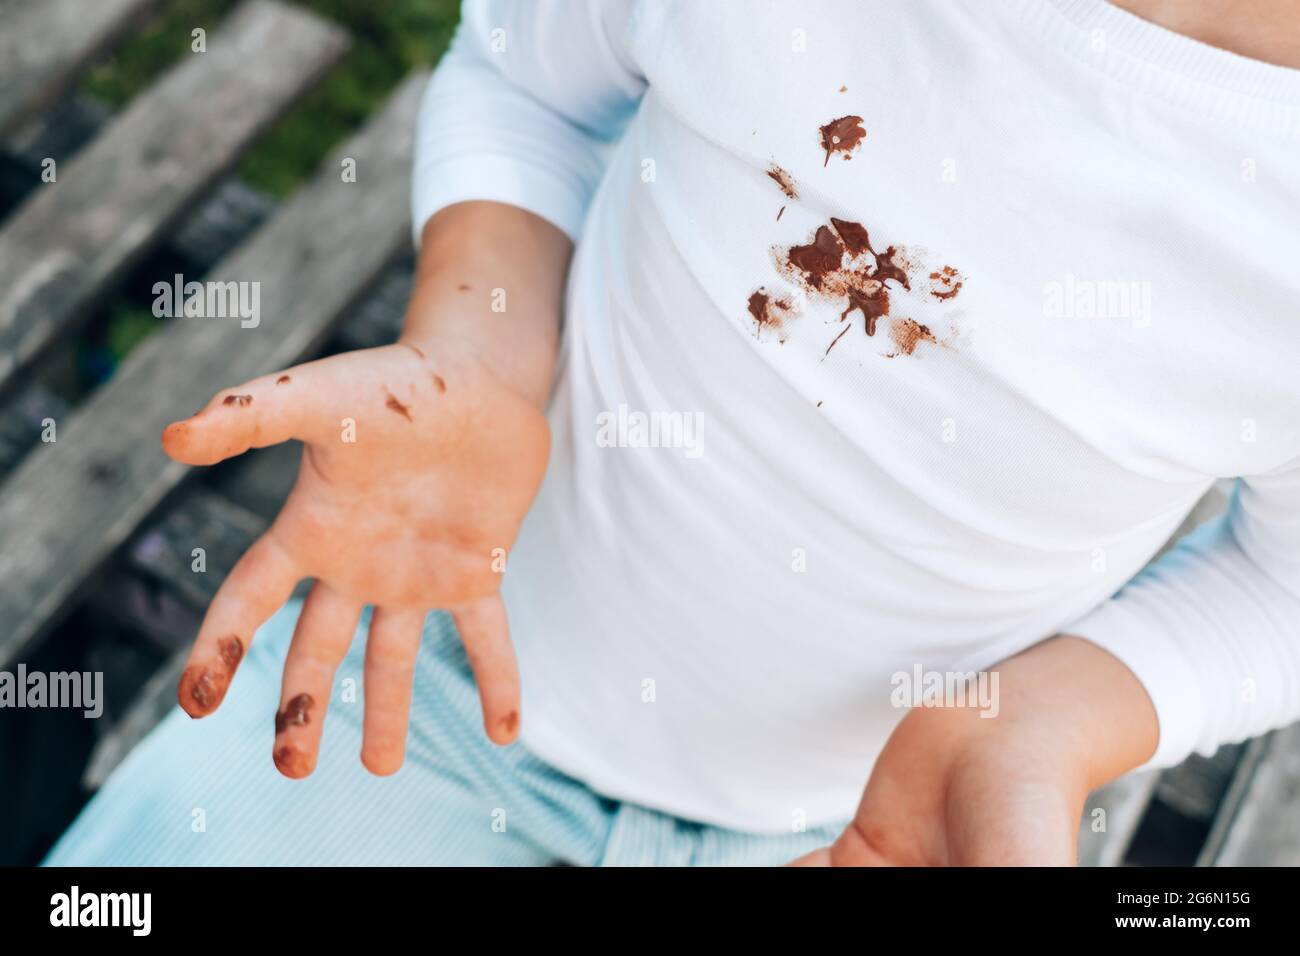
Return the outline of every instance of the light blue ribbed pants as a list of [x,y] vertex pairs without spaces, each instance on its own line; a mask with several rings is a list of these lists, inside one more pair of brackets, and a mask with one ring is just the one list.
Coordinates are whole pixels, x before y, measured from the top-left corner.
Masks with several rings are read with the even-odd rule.
[[365,619],[336,678],[316,770],[306,781],[286,780],[271,762],[273,719],[279,700],[281,667],[301,605],[296,599],[285,606],[259,631],[219,712],[195,722],[177,708],[130,754],[52,850],[45,865],[547,865],[778,865],[835,839],[839,826],[780,835],[755,835],[689,822],[640,806],[605,798],[541,761],[519,743],[500,749],[486,740],[469,665],[449,616],[430,614],[417,666],[406,762],[397,775],[374,778],[360,764]]

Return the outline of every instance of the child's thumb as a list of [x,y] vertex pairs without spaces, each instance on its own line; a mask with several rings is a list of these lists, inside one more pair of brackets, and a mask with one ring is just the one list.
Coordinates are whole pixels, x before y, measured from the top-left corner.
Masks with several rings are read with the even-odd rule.
[[296,368],[255,379],[236,387],[218,392],[201,411],[191,417],[169,424],[162,433],[162,448],[169,457],[189,465],[211,465],[243,453],[251,448],[262,448],[297,437],[303,418],[302,384],[295,375]]

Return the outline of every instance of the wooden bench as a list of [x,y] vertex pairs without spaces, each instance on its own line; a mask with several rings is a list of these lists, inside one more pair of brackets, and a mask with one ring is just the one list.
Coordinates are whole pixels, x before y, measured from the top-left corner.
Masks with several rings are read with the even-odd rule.
[[19,376],[83,318],[91,304],[149,250],[197,197],[231,166],[254,137],[338,61],[347,48],[346,34],[309,13],[269,0],[251,0],[235,12],[202,54],[190,55],[142,95],[98,138],[11,218],[0,232],[0,397],[15,387]]
[[0,33],[0,137],[6,137],[33,114],[55,102],[89,62],[108,48],[135,23],[157,6],[159,0],[53,0],[30,2],[23,0],[5,0],[0,6],[0,15],[4,15],[4,29]]
[[[227,177],[242,152],[337,62],[349,45],[345,31],[300,8],[271,0],[249,0],[229,15],[201,54],[188,55],[115,117],[76,94],[53,104],[51,96],[152,4],[114,1],[56,43],[23,45],[21,33],[54,24],[81,0],[0,0],[6,22],[0,53],[22,46],[23,62],[0,59],[0,85],[13,76],[32,77],[22,91],[5,85],[0,100],[0,149],[32,170],[29,197],[0,221],[0,550],[0,669],[40,658],[43,642],[70,613],[121,623],[148,648],[177,651],[191,640],[204,606],[231,563],[274,512],[297,470],[293,447],[266,450],[200,474],[164,459],[157,444],[160,428],[225,385],[338,348],[377,344],[395,337],[410,282],[409,170],[417,105],[428,71],[412,73],[368,123],[324,161],[317,176],[280,205]],[[185,278],[259,283],[261,322],[246,329],[236,320],[171,319],[131,352],[110,380],[71,409],[40,378],[80,323],[164,248],[213,267]],[[142,733],[172,704],[165,665],[134,699],[159,708]],[[130,721],[120,717],[91,722],[104,740],[120,739]],[[212,560],[208,575],[189,572],[189,549],[204,546]],[[48,416],[57,422],[57,441],[43,444],[32,424]],[[58,159],[56,182],[41,183],[37,164],[44,155]],[[0,727],[0,766],[14,747],[12,718]],[[158,544],[186,538],[184,562]],[[7,832],[0,835],[0,862],[7,859]],[[67,118],[90,128],[67,133]],[[342,176],[345,158],[357,177]]]

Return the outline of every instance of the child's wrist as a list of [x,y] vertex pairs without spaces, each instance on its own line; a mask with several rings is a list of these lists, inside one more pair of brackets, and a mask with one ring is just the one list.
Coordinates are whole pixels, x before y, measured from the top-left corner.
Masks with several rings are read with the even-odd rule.
[[1159,733],[1154,707],[1143,686],[1127,667],[1107,651],[1083,638],[1059,634],[998,665],[1003,711],[1007,719],[1007,729],[1023,734],[1038,734],[1060,751],[1065,761],[1080,774],[1086,788],[1090,791],[1143,764],[1154,751]]

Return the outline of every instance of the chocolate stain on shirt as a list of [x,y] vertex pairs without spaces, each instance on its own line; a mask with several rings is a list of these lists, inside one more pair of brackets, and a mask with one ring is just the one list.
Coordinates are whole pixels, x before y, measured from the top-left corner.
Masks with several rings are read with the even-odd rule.
[[[774,250],[778,270],[787,278],[812,295],[842,303],[840,322],[846,322],[854,312],[862,313],[865,335],[874,337],[879,319],[889,316],[891,304],[889,283],[893,282],[903,289],[911,290],[910,272],[918,266],[891,244],[882,253],[874,250],[868,230],[860,223],[832,217],[829,226],[819,226],[809,243]],[[890,355],[911,354],[921,341],[938,342],[929,328],[906,318],[892,333],[902,337],[894,340],[898,350]],[[932,284],[946,277],[952,279],[954,289],[960,286],[955,269],[950,273],[933,273]],[[848,331],[847,324],[829,343],[823,355],[823,360]],[[755,309],[762,305],[751,296],[750,311],[758,319]]]
[[241,406],[246,406],[252,403],[253,399],[253,395],[229,395],[223,400],[222,404],[227,406],[236,405]]
[[846,325],[844,329],[830,342],[823,354],[823,359],[829,354],[831,350],[843,336],[849,330],[850,326]]
[[843,240],[851,255],[855,257],[864,251],[870,253],[875,261],[875,270],[873,276],[882,280],[893,279],[907,289],[911,288],[907,274],[903,268],[894,261],[897,254],[897,248],[891,245],[882,253],[875,252],[871,245],[868,231],[859,223],[832,217],[830,221]]
[[872,289],[873,280],[867,280],[862,288],[850,287],[846,290],[849,303],[841,314],[841,321],[846,320],[851,312],[860,310],[864,319],[864,329],[867,336],[875,336],[877,318],[888,315],[890,303],[888,293],[882,282],[875,283]]
[[795,314],[794,306],[786,299],[775,298],[761,287],[749,296],[748,310],[755,323],[755,334],[760,336],[766,331],[775,332],[781,341],[785,341],[783,323],[785,318]]
[[947,300],[956,297],[963,285],[962,276],[953,266],[944,265],[940,271],[930,273],[929,278],[931,282],[931,295],[942,300]]
[[[845,301],[840,321],[846,320],[853,311],[860,311],[864,318],[864,330],[868,336],[874,335],[877,319],[888,314],[890,305],[887,284],[891,279],[905,285],[907,277],[893,262],[889,253],[878,255],[873,251],[867,230],[859,223],[832,218],[831,226],[819,226],[811,243],[791,247],[784,257],[784,270],[789,277],[804,284],[810,292]],[[843,335],[842,330],[827,347],[827,355]],[[870,257],[871,263],[860,262],[865,255]]]
[[277,713],[275,717],[275,729],[277,735],[284,733],[290,727],[304,726],[310,723],[310,712],[314,704],[313,698],[307,693],[297,695],[287,702],[283,710]]
[[938,341],[929,327],[910,318],[896,318],[891,320],[890,335],[898,351],[888,354],[890,358],[900,355],[911,355],[922,341],[938,345]]
[[842,153],[845,160],[849,159],[852,151],[857,148],[866,136],[866,129],[862,126],[863,118],[855,115],[848,115],[829,122],[819,128],[822,146],[825,151],[824,167],[828,164],[832,152]]
[[409,407],[403,403],[385,389],[386,401],[385,403],[386,407],[400,414],[409,421],[413,421],[409,411]]
[[281,385],[290,383],[291,379],[289,375],[281,375],[276,381],[276,385]]
[[767,170],[767,176],[773,180],[784,194],[790,199],[794,200],[798,199],[797,189],[794,181],[790,174],[780,166],[772,163]]
[[811,243],[791,247],[785,255],[789,265],[802,275],[806,284],[819,291],[830,274],[839,270],[844,250],[840,242],[827,226],[818,226]]

